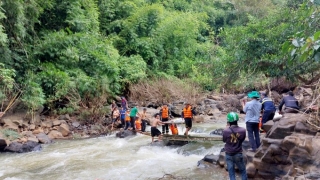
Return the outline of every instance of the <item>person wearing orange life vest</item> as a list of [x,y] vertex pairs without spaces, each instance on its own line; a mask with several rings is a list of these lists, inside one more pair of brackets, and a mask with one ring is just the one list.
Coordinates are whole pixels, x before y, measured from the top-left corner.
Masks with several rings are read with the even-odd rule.
[[[167,104],[165,104],[161,107],[160,112],[160,120],[163,122],[167,122],[169,119],[171,115],[170,110]],[[168,124],[164,124],[163,126],[162,124],[162,134],[166,133],[167,135],[169,132],[169,126]]]
[[178,135],[178,129],[176,124],[174,123],[173,122],[170,126],[170,129],[172,133],[172,135]]
[[131,120],[130,115],[130,109],[128,109],[126,110],[125,121],[125,130],[126,130],[131,126],[130,121]]
[[196,113],[194,108],[191,107],[193,106],[189,105],[191,104],[187,102],[184,108],[183,107],[182,115],[182,119],[183,117],[185,121],[186,131],[184,134],[184,135],[188,136],[188,133],[192,127],[192,121],[193,115],[197,114]]

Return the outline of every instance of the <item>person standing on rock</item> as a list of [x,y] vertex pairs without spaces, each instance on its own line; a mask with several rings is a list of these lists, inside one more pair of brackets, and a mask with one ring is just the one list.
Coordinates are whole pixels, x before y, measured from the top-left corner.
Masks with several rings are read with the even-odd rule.
[[268,121],[273,119],[275,114],[276,108],[271,98],[268,97],[266,93],[261,93],[262,97],[261,102],[262,108],[261,106],[262,114],[262,125],[266,123]]
[[300,112],[298,110],[300,109],[298,101],[294,96],[293,92],[291,91],[289,91],[288,94],[288,96],[284,97],[281,102],[279,106],[279,114],[282,114],[283,113],[282,110],[283,105],[285,105],[285,113],[296,113]]
[[160,142],[162,139],[162,135],[161,133],[157,128],[158,125],[163,125],[163,123],[160,119],[160,115],[158,114],[156,114],[154,119],[151,122],[151,131],[152,143],[154,142],[154,138],[156,135],[159,139]]
[[145,132],[147,121],[147,114],[146,113],[147,109],[145,108],[143,108],[143,112],[141,114],[141,131],[144,132]]
[[126,113],[126,109],[122,108],[120,112],[120,117],[122,128],[126,127],[125,126],[125,121]]
[[169,119],[171,115],[170,111],[167,104],[164,104],[161,108],[159,114],[160,112],[160,117],[161,121],[165,123],[166,124],[162,125],[162,134],[166,133],[167,135],[169,132],[169,125],[166,123],[164,122],[167,122]]
[[247,180],[246,166],[245,165],[242,152],[242,144],[246,137],[246,130],[243,128],[238,126],[238,122],[239,118],[238,114],[234,112],[231,112],[227,114],[227,121],[228,125],[227,126],[223,131],[223,141],[225,144],[224,148],[225,150],[225,160],[226,162],[230,180],[235,180],[235,171],[234,164],[236,164],[241,174],[241,179],[243,180]]
[[132,130],[135,131],[135,121],[137,117],[138,113],[139,115],[137,107],[135,106],[131,109],[130,114],[130,121]]
[[188,101],[183,109],[182,114],[182,119],[183,117],[185,121],[186,131],[184,134],[184,135],[188,136],[188,133],[192,127],[192,121],[193,115],[197,114],[196,113],[194,109],[194,107],[193,109],[189,102]]
[[245,118],[246,127],[248,134],[249,142],[251,146],[251,149],[248,150],[251,151],[255,152],[258,147],[259,149],[260,144],[259,125],[259,121],[261,108],[262,106],[260,102],[257,100],[261,97],[260,96],[259,92],[255,91],[253,91],[248,94],[248,96],[251,100],[252,98],[252,100],[246,103],[244,101],[242,102],[243,110],[246,113]]
[[118,108],[116,107],[113,112],[112,121],[112,125],[111,130],[113,130],[114,126],[114,124],[118,121],[120,116],[120,112]]
[[126,99],[123,95],[121,98],[121,104],[122,108],[126,110],[127,108],[128,110],[128,104]]

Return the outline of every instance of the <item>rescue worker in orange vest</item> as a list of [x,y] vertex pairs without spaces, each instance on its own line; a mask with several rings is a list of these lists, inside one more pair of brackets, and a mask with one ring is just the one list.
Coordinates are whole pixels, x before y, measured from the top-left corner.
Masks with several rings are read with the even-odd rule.
[[185,121],[186,131],[184,134],[184,135],[188,136],[188,133],[192,127],[192,121],[193,115],[195,115],[196,114],[195,109],[196,108],[192,108],[190,104],[190,103],[187,102],[184,108],[183,107],[182,115],[182,119],[183,117]]
[[173,122],[170,126],[170,129],[172,133],[172,135],[178,135],[178,129],[176,124],[174,123]]
[[164,104],[160,110],[160,120],[164,123],[166,124],[162,125],[162,134],[166,133],[167,135],[169,132],[169,125],[166,123],[164,122],[167,122],[169,119],[171,115],[169,108],[167,104]]

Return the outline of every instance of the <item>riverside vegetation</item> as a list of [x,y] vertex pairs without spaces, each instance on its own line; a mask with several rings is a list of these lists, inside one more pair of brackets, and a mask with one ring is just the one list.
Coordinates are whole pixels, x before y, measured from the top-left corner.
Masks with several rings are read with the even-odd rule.
[[[319,103],[320,32],[319,27],[320,23],[319,0],[266,0],[262,2],[258,0],[245,1],[241,0],[174,0],[72,0],[68,1],[60,0],[1,0],[0,5],[0,94],[1,110],[8,115],[28,111],[23,116],[29,124],[17,122],[18,126],[36,130],[40,118],[39,113],[53,117],[68,114],[76,116],[85,124],[103,124],[109,109],[108,104],[119,95],[125,95],[130,101],[143,102],[150,100],[159,103],[169,102],[175,99],[183,99],[196,103],[202,92],[207,91],[238,93],[244,92],[252,88],[276,90],[280,92],[300,85],[313,90],[312,105]],[[0,134],[10,141],[20,137],[16,130],[2,128]],[[46,126],[64,131],[65,121],[70,119],[64,116],[60,121]],[[317,113],[309,124],[318,128]],[[7,124],[1,120],[1,125]]]

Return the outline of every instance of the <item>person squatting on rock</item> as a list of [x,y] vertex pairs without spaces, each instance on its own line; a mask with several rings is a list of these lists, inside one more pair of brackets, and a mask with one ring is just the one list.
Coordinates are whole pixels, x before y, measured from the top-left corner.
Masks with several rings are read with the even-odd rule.
[[225,144],[224,148],[225,150],[225,160],[226,162],[230,180],[235,180],[235,171],[234,164],[236,164],[241,174],[241,176],[242,180],[247,180],[246,166],[245,165],[242,152],[242,144],[246,137],[246,130],[243,128],[238,126],[237,122],[238,122],[239,118],[238,114],[234,112],[231,112],[227,114],[227,126],[223,131],[223,141]]
[[135,121],[137,117],[136,117],[139,113],[138,114],[138,110],[136,106],[135,106],[131,109],[130,114],[130,122],[132,130],[135,131]]
[[161,122],[160,117],[160,115],[158,114],[156,114],[154,119],[151,122],[151,131],[152,143],[154,142],[154,138],[156,135],[159,139],[157,140],[161,141],[162,139],[162,135],[161,133],[157,128],[158,125],[163,125],[163,122]]
[[266,93],[261,93],[262,97],[261,102],[260,100],[262,107],[261,105],[262,115],[262,125],[266,123],[268,121],[273,119],[275,114],[276,108],[271,98],[268,97]]
[[296,113],[300,112],[298,110],[300,109],[298,101],[294,96],[294,95],[292,91],[289,91],[288,94],[288,96],[284,97],[281,102],[279,106],[279,114],[282,114],[283,113],[282,110],[283,105],[285,105],[285,107],[284,112],[287,113]]
[[184,135],[188,136],[188,133],[192,127],[192,121],[193,115],[195,115],[196,114],[195,109],[189,104],[191,103],[186,103],[185,107],[184,107],[182,112],[181,117],[184,118],[185,121],[186,131],[184,134]]
[[245,118],[246,127],[248,134],[249,143],[250,143],[252,149],[249,149],[249,151],[251,151],[255,152],[258,147],[259,149],[260,144],[259,129],[259,122],[261,107],[262,106],[260,102],[258,100],[260,97],[259,92],[255,91],[249,92],[248,97],[252,100],[246,103],[242,101],[243,111],[246,113]]
[[[170,111],[167,104],[164,104],[161,108],[159,113],[160,115],[160,120],[165,123],[166,122],[168,121],[171,115]],[[166,133],[167,135],[169,132],[169,126],[168,124],[164,124],[163,126],[162,124],[162,134]]]
[[141,114],[141,131],[144,132],[145,132],[147,121],[147,114],[146,113],[147,109],[145,108],[143,108],[143,112]]

